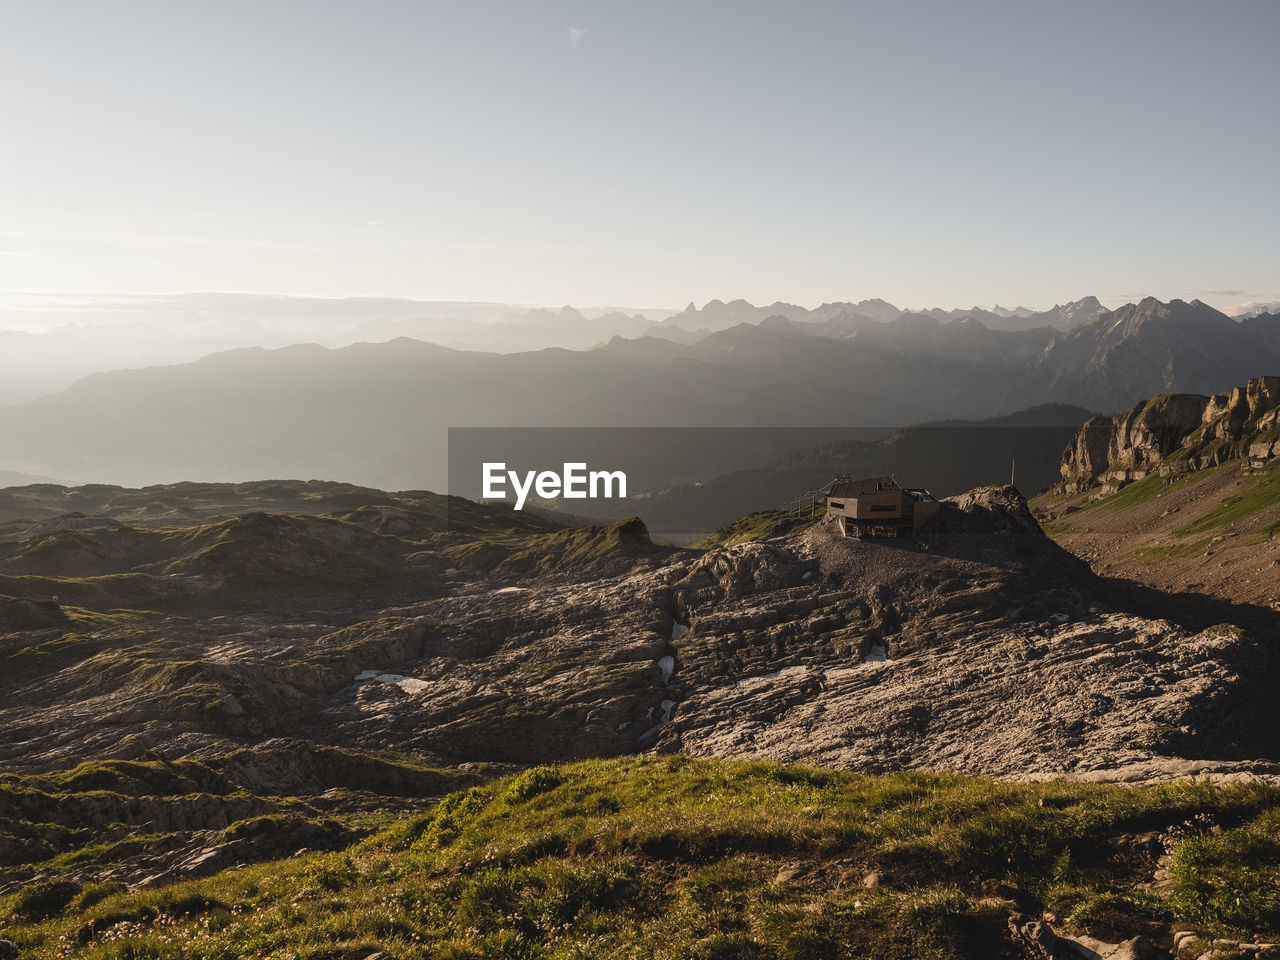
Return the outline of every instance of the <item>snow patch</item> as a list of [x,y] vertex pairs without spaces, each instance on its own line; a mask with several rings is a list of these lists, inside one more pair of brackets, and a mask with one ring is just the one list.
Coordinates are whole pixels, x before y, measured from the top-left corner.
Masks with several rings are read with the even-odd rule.
[[664,684],[669,681],[674,671],[675,661],[673,656],[664,656],[658,660],[658,665],[661,672],[661,679]]
[[880,663],[888,660],[886,647],[882,645],[873,645],[865,657],[863,663]]
[[511,586],[501,588],[493,589],[486,592],[489,596],[528,592],[528,588]]
[[420,679],[397,674],[385,673],[375,670],[366,670],[357,674],[354,679],[357,683],[375,682],[397,686],[404,692],[410,694],[416,694],[425,692],[430,688],[431,684]]
[[[661,703],[662,715],[655,726],[652,727],[640,736],[639,739],[644,740],[654,736],[666,726],[669,722],[676,702],[669,699],[664,699]],[[654,708],[650,707],[647,716],[652,718]]]
[[804,580],[806,580],[812,577],[814,571],[806,571],[801,578]]
[[678,640],[690,630],[690,626],[673,621],[672,633],[671,637],[672,641]]

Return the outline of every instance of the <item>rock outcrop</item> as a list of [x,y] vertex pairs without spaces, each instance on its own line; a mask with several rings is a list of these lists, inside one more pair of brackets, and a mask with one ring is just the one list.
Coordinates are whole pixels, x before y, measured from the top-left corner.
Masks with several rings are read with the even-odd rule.
[[1085,423],[1062,455],[1060,491],[1075,494],[1098,486],[1106,493],[1154,473],[1169,476],[1213,466],[1236,458],[1261,463],[1280,455],[1280,376],[1252,378],[1246,385],[1218,395],[1170,394],[1157,396],[1120,415],[1095,417]]
[[[1085,565],[1045,537],[1014,487],[983,487],[947,502],[936,530],[924,541],[862,543],[839,537],[831,525],[694,553],[653,545],[639,520],[516,538],[468,539],[452,532],[413,545],[326,519],[255,517],[196,531],[194,560],[232,571],[262,569],[285,543],[300,542],[307,565],[289,589],[313,591],[271,611],[223,605],[224,615],[188,619],[164,609],[86,623],[88,635],[60,638],[47,628],[6,638],[9,672],[0,719],[11,734],[0,755],[12,769],[33,772],[96,757],[132,758],[148,748],[183,757],[213,757],[241,747],[239,779],[258,790],[304,779],[332,786],[339,773],[316,774],[331,747],[375,754],[405,749],[450,767],[465,763],[524,764],[675,749],[706,755],[763,756],[865,771],[916,766],[1001,775],[1099,774],[1125,766],[1161,769],[1190,756],[1231,759],[1233,731],[1248,720],[1209,724],[1258,671],[1254,641],[1232,629],[1197,631],[1119,611]],[[357,557],[391,566],[398,602],[370,590],[359,605],[310,568],[324,537],[339,537]],[[282,760],[315,755],[300,772]],[[120,533],[106,530],[91,545],[98,549]],[[63,579],[55,587],[67,595],[77,582]],[[157,567],[163,584],[176,561]],[[391,776],[371,766],[360,778]]]

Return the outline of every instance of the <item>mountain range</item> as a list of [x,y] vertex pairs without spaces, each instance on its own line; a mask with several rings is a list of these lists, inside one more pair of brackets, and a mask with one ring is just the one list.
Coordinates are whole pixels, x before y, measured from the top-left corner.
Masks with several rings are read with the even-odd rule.
[[[1236,321],[1198,301],[1147,299],[1095,317],[1071,329],[997,330],[970,316],[945,322],[925,314],[903,314],[888,322],[840,310],[823,319],[790,319],[781,314],[719,330],[683,344],[657,335],[613,339],[591,350],[545,349],[511,354],[457,350],[408,338],[329,349],[314,344],[226,351],[186,364],[92,374],[62,392],[0,411],[0,469],[62,480],[145,484],[189,479],[246,479],[266,476],[341,479],[390,488],[443,488],[446,428],[460,426],[725,426],[894,427],[947,418],[984,419],[1051,402],[1107,413],[1123,410],[1142,397],[1171,391],[1211,394],[1280,367],[1280,318],[1271,313]],[[1083,300],[1064,312],[1093,309]]]
[[[0,405],[18,403],[61,390],[83,376],[104,370],[190,362],[217,351],[255,346],[277,348],[309,341],[332,347],[409,337],[459,349],[513,353],[552,347],[581,350],[601,345],[614,337],[656,336],[688,344],[716,331],[777,316],[818,323],[842,315],[857,315],[887,323],[908,312],[882,300],[824,304],[812,310],[782,302],[758,308],[744,301],[711,301],[699,310],[692,304],[684,311],[608,307],[544,309],[491,303],[421,301],[383,297],[321,298],[245,294],[193,293],[169,295],[67,296],[4,304],[0,329]],[[924,314],[946,321],[970,316],[995,329],[1019,329],[1045,325],[1065,330],[1103,310],[1093,297],[1038,313],[1026,309],[924,310]]]

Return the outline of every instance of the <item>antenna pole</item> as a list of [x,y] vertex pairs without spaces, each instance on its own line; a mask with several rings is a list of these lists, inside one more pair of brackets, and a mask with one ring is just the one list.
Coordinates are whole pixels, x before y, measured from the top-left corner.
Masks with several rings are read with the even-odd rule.
[[1014,481],[1016,465],[1016,458],[1011,459],[1011,463],[1010,486],[1014,486]]

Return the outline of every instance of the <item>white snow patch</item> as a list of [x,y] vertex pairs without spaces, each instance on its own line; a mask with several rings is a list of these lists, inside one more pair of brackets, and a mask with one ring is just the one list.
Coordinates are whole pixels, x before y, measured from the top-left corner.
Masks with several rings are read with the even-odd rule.
[[662,683],[666,683],[673,674],[675,664],[674,657],[669,655],[663,657],[658,660],[658,665],[661,672]]
[[[657,734],[670,720],[673,709],[676,704],[674,700],[664,699],[661,703],[662,715],[655,726],[652,727],[639,737],[640,740],[645,740]],[[652,719],[653,709],[654,708],[650,707],[647,716]]]
[[802,579],[806,580],[812,577],[814,571],[807,571],[803,574]]
[[629,728],[632,724],[632,721],[625,721],[616,728],[617,732],[622,732]]
[[864,659],[863,663],[880,663],[888,660],[886,647],[882,645],[873,645]]
[[411,694],[416,694],[424,692],[430,688],[431,684],[420,679],[397,674],[385,673],[374,670],[366,670],[356,675],[355,682],[368,682],[372,681],[396,686],[406,693]]
[[678,640],[690,630],[690,626],[673,621],[672,634],[671,639],[674,641]]
[[446,574],[450,574],[458,572],[458,568],[455,567],[445,568],[444,573]]
[[1050,615],[1050,619],[1059,624],[1065,623],[1070,619],[1068,614],[1064,613],[1055,613]]

